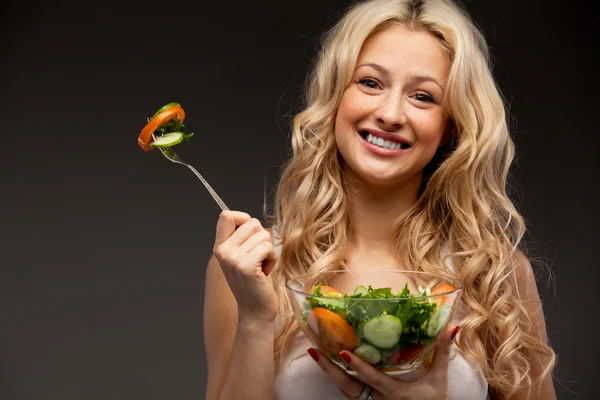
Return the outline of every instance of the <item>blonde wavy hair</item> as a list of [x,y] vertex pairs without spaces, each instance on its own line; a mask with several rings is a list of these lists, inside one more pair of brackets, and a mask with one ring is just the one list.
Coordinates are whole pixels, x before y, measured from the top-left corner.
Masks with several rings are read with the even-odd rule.
[[[349,8],[341,20],[326,33],[316,62],[307,82],[306,108],[293,119],[292,156],[283,170],[276,193],[274,212],[269,216],[275,229],[275,240],[282,243],[280,259],[272,274],[280,301],[279,319],[284,329],[279,329],[275,341],[275,360],[279,369],[288,348],[300,330],[288,303],[283,282],[303,274],[324,272],[345,266],[349,227],[345,180],[333,132],[336,113],[345,89],[351,80],[361,47],[368,37],[392,24],[400,24],[410,29],[427,32],[436,37],[448,54],[451,64],[443,102],[450,116],[448,129],[451,139],[436,155],[427,168],[418,200],[405,214],[399,215],[393,226],[393,237],[397,258],[404,268],[456,276],[465,284],[461,300],[470,312],[461,323],[462,329],[456,343],[468,359],[478,364],[492,389],[509,397],[522,387],[531,390],[551,372],[555,362],[554,350],[531,334],[531,319],[517,287],[518,248],[525,231],[523,219],[510,201],[506,191],[508,173],[514,156],[514,145],[509,135],[505,106],[491,71],[489,50],[484,37],[460,5],[449,0],[375,0],[358,3]],[[532,355],[543,361],[544,373],[537,379],[531,378]],[[443,267],[447,257],[451,260],[455,272]]]

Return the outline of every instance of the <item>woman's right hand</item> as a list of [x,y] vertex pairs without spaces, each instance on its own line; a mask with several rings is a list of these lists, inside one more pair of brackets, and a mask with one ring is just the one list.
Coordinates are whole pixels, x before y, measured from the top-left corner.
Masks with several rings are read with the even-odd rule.
[[275,320],[278,312],[278,306],[277,297],[271,282],[267,277],[276,263],[278,256],[274,248],[271,234],[263,228],[259,220],[251,217],[246,213],[235,211],[223,211],[218,219],[215,243],[213,251],[220,265],[229,286],[236,299],[238,307],[238,317],[258,321],[271,322]]

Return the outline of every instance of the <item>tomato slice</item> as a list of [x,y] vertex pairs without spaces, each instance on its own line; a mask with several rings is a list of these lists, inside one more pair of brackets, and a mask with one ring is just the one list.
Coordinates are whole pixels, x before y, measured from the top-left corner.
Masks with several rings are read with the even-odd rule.
[[180,105],[175,105],[175,106],[168,108],[151,119],[148,123],[142,130],[137,141],[139,146],[145,151],[149,151],[153,148],[149,145],[152,141],[152,134],[161,126],[176,118],[183,122],[185,118],[185,113],[183,109]]
[[[431,295],[442,294],[454,291],[456,289],[452,286],[444,283],[438,285],[431,291]],[[448,299],[447,300],[445,296],[441,296],[431,300],[439,305],[442,305],[446,303]]]
[[416,344],[403,349],[391,352],[387,358],[388,365],[396,365],[403,362],[407,363],[411,363],[415,360],[425,347],[423,344]]
[[357,346],[358,340],[353,328],[343,318],[337,314],[324,308],[318,307],[312,310],[307,319],[308,324],[312,331],[313,336],[324,350],[336,355],[343,350],[351,351]]

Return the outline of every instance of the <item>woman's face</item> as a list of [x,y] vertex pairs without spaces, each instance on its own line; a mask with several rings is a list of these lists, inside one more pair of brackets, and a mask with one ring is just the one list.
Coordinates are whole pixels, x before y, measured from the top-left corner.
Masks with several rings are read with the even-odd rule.
[[420,186],[424,168],[434,156],[443,139],[448,116],[441,103],[443,96],[443,87],[449,71],[449,60],[440,43],[430,34],[409,30],[399,25],[393,25],[371,36],[364,44],[359,55],[356,68],[351,82],[344,92],[336,117],[335,137],[338,148],[345,162],[344,168],[347,173],[360,180],[379,186],[413,183]]

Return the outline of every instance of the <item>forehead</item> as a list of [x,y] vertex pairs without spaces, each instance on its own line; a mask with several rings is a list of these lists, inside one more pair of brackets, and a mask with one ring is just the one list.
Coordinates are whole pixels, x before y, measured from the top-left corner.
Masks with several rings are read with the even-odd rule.
[[441,44],[432,34],[422,31],[408,29],[396,23],[370,36],[363,45],[359,54],[357,65],[365,63],[377,63],[394,74],[406,75],[411,74],[427,74],[443,82],[447,77],[450,65],[448,56]]

